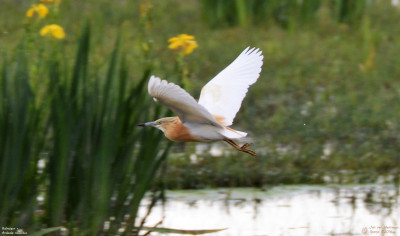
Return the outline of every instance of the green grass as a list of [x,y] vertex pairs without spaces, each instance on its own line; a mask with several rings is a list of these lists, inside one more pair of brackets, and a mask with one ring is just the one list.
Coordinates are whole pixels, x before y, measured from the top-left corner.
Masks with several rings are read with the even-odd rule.
[[[363,17],[367,7],[367,1],[361,0],[350,1],[340,0],[327,0],[323,1],[307,0],[302,1],[286,0],[270,0],[266,1],[260,0],[247,0],[249,1],[239,0],[232,1],[226,0],[220,0],[216,1],[210,0],[200,0],[202,8],[202,13],[203,19],[207,22],[209,26],[214,28],[232,26],[237,26],[246,27],[251,24],[266,25],[276,24],[287,29],[292,29],[304,24],[310,24],[312,21],[317,20],[321,9],[328,8],[331,13],[330,16],[331,20],[337,23],[358,24]],[[370,5],[374,5],[374,2],[369,2]]]
[[[367,9],[367,13],[357,25],[335,24],[327,20],[325,16],[320,14],[311,28],[307,24],[290,32],[278,26],[249,26],[245,28],[230,28],[207,31],[206,37],[199,29],[197,34],[206,45],[199,48],[199,56],[193,67],[194,96],[198,95],[201,87],[214,75],[231,62],[246,45],[255,45],[263,50],[265,57],[263,69],[260,79],[250,90],[236,119],[234,127],[240,130],[248,130],[253,140],[254,148],[260,150],[261,156],[255,160],[244,154],[239,153],[235,155],[221,158],[213,158],[207,153],[199,155],[201,161],[197,164],[191,163],[189,157],[194,151],[191,144],[184,154],[169,158],[169,174],[164,180],[170,188],[198,188],[210,186],[248,186],[285,183],[324,183],[323,176],[339,177],[338,182],[359,182],[363,183],[376,181],[379,175],[393,175],[398,179],[400,159],[399,152],[399,137],[400,127],[398,121],[400,105],[399,91],[400,59],[396,56],[400,50],[400,41],[394,38],[399,32],[395,22],[399,19],[399,10],[383,3]],[[332,147],[330,155],[324,155],[324,149],[327,145]],[[341,170],[347,171],[350,175],[342,177]],[[283,147],[289,150],[285,153],[278,150]],[[368,62],[372,56],[373,62]]]
[[[223,41],[228,47],[215,47],[204,53],[205,61],[217,61],[217,54],[221,53],[235,59],[234,51],[240,52],[240,49],[232,50],[237,44],[223,37],[232,34],[238,34],[239,41],[251,40],[264,51],[265,60],[261,76],[257,83],[251,87],[233,126],[240,130],[248,130],[253,140],[254,148],[262,154],[255,160],[244,154],[239,153],[233,156],[212,158],[208,153],[199,155],[200,161],[196,164],[190,163],[189,155],[169,159],[170,173],[166,181],[170,188],[196,188],[222,186],[249,186],[269,184],[325,183],[323,176],[338,177],[337,182],[367,183],[376,181],[379,175],[393,175],[398,179],[400,159],[399,139],[400,127],[398,121],[400,106],[399,94],[400,60],[396,55],[400,50],[400,42],[393,38],[399,31],[390,26],[395,26],[395,19],[399,19],[399,10],[380,5],[370,13],[374,20],[364,19],[359,28],[353,28],[347,25],[330,25],[328,29],[325,24],[318,26],[314,29],[302,28],[292,33],[285,31],[278,27],[270,27],[263,32],[258,28],[225,30],[215,36],[212,41]],[[215,75],[223,65],[217,66],[211,62],[204,68],[212,68]],[[371,67],[364,69],[372,53],[376,55]],[[324,148],[328,145],[332,148],[329,155],[324,155]],[[198,78],[205,78],[209,72],[199,71]],[[197,83],[199,88],[207,81],[205,79]],[[347,171],[348,175],[342,177],[341,170]],[[187,153],[193,153],[194,149],[189,146]],[[279,150],[283,148],[288,148],[287,153]],[[386,15],[382,19],[376,15]]]

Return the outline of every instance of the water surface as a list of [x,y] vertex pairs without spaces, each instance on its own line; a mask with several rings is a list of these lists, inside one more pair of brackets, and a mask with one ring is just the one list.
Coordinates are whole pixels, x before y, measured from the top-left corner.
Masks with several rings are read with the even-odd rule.
[[[167,201],[163,206],[160,202],[152,211],[146,222],[146,226],[152,226],[162,220],[160,227],[164,227],[191,230],[204,229],[214,229],[227,228],[226,230],[211,235],[400,235],[400,204],[399,190],[392,185],[359,185],[353,186],[286,186],[261,189],[244,188],[180,191],[167,191]],[[141,211],[141,216],[145,214],[145,203]]]

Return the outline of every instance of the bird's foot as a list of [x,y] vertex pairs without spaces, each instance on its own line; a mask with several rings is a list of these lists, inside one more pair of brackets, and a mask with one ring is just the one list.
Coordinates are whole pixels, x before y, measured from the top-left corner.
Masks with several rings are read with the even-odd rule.
[[224,141],[231,145],[236,149],[240,151],[244,152],[256,157],[258,155],[252,150],[248,149],[249,145],[250,146],[252,145],[248,143],[243,144],[245,145],[240,146],[237,144],[232,140],[228,139],[224,139]]
[[248,147],[252,145],[248,143],[245,143],[245,144],[241,146],[239,150],[243,152],[245,152],[253,156],[257,157],[257,155],[254,151],[247,148]]

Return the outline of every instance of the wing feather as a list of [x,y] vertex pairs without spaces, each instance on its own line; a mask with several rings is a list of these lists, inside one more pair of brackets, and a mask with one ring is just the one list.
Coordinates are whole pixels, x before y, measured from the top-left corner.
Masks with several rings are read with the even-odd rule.
[[169,108],[180,118],[183,123],[187,122],[191,122],[214,125],[214,126],[221,127],[221,126],[215,119],[202,105],[198,104],[192,96],[179,86],[161,79],[155,76],[151,76],[148,86],[148,92],[154,99],[158,103]]
[[198,103],[207,109],[212,114],[217,116],[224,117],[222,124],[228,126],[232,124],[235,117],[241,106],[241,104],[248,90],[249,86],[256,82],[259,76],[263,62],[263,57],[262,53],[259,49],[247,47],[234,61],[210,81],[203,87],[200,96]]

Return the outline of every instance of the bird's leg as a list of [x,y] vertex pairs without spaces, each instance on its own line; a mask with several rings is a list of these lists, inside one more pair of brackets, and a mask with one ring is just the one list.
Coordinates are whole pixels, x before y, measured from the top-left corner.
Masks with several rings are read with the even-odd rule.
[[241,147],[232,140],[230,139],[225,138],[224,141],[231,145],[232,146],[236,149],[240,151],[244,152],[256,157],[258,155],[255,152],[249,149],[246,148],[252,145],[247,143],[242,146]]

